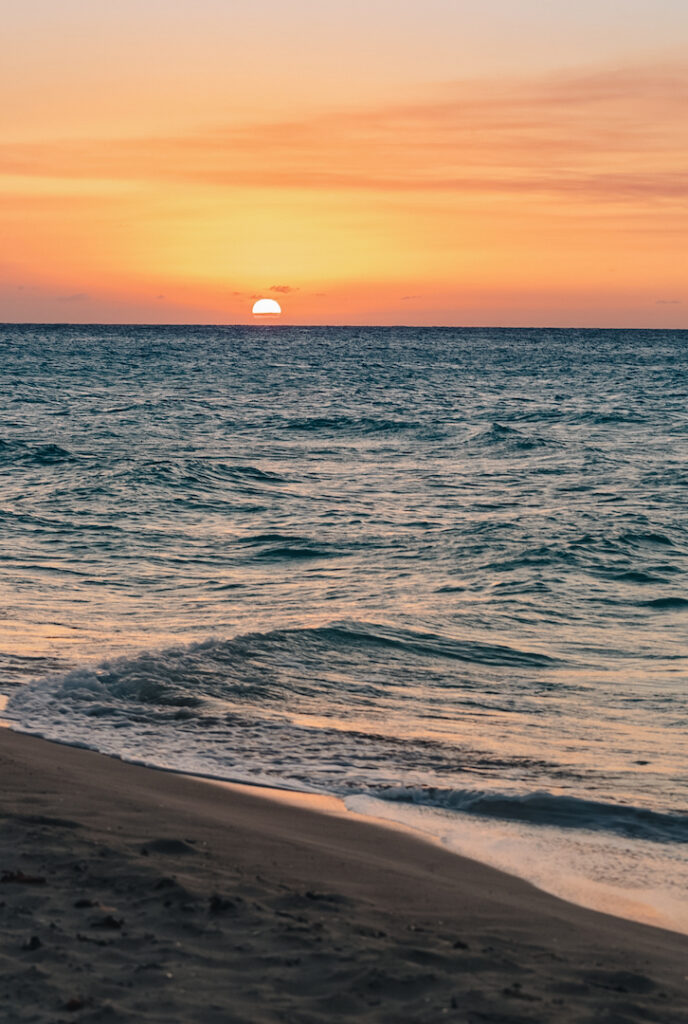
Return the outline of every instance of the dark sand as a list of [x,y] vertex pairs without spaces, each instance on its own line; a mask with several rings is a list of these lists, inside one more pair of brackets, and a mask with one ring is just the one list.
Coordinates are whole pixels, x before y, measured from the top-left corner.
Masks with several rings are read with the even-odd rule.
[[242,787],[234,790],[183,777],[130,766],[105,757],[0,730],[0,923],[0,1021],[81,1022],[314,1022],[336,1020],[398,1022],[674,1022],[688,1022],[688,938],[577,908],[538,891],[527,884],[396,831],[271,800]]

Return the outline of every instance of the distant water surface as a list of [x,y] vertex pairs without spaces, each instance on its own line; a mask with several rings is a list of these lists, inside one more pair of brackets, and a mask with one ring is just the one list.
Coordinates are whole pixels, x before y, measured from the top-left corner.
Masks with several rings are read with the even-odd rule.
[[384,328],[5,327],[0,329],[1,426],[0,689],[10,697],[4,715],[16,728],[142,762],[225,778],[337,793],[354,809],[404,822],[571,899],[688,931],[688,706],[688,336],[687,332]]

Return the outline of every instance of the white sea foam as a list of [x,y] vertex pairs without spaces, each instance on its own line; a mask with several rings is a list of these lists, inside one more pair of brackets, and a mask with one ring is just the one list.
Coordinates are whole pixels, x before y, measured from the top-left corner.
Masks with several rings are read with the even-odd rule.
[[606,913],[688,934],[688,863],[685,846],[626,839],[619,836],[584,830],[577,832],[546,825],[535,826],[475,817],[461,812],[451,813],[426,806],[392,803],[367,796],[348,797],[345,804],[352,811],[410,827],[456,852],[528,881],[540,889],[573,903]]

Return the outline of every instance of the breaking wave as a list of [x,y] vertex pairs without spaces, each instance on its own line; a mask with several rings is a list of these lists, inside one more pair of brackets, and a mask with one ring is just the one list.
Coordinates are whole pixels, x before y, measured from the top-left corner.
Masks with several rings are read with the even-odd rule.
[[502,820],[572,829],[612,832],[628,838],[649,840],[655,842],[688,842],[688,814],[663,814],[641,807],[600,802],[541,791],[525,793],[484,792],[472,790],[397,787],[375,793],[378,798],[393,802],[415,804],[445,809]]

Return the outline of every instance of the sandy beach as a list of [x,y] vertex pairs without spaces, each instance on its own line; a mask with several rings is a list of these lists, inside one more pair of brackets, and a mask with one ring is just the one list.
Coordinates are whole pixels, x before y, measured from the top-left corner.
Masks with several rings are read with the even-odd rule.
[[516,879],[447,852],[411,835],[347,816],[268,797],[245,787],[229,787],[133,766],[87,751],[54,744],[0,730],[2,792],[0,846],[0,1020],[11,1021],[313,1022],[326,1020],[508,1022],[683,1022],[688,1014],[688,937],[591,912],[557,900]]

